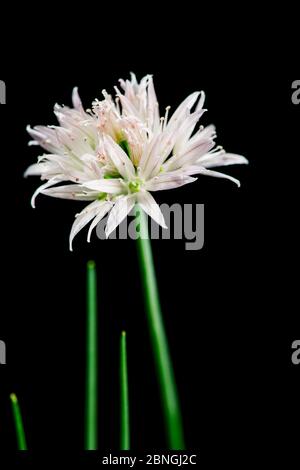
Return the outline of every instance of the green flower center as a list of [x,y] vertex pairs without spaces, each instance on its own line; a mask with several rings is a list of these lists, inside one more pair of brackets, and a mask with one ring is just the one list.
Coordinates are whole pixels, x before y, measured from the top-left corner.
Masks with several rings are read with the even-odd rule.
[[132,192],[130,193],[135,193],[140,191],[141,187],[141,182],[139,181],[131,181],[128,186],[130,191]]

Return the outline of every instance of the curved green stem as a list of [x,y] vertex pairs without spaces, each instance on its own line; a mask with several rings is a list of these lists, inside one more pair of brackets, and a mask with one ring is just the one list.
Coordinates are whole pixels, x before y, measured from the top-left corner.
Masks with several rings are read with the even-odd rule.
[[137,239],[138,252],[147,316],[151,342],[159,385],[165,424],[167,439],[169,448],[173,450],[179,450],[185,448],[183,432],[183,427],[179,401],[172,363],[162,316],[156,279],[153,259],[151,245],[149,238],[147,218],[143,210],[139,208],[136,220],[139,227],[139,236]]

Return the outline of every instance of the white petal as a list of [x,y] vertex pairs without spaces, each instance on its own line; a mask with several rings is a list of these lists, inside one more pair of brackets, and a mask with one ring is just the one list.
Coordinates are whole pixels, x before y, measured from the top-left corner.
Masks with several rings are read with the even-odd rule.
[[215,143],[212,141],[205,141],[195,145],[191,150],[186,153],[179,155],[175,155],[165,162],[164,168],[169,171],[177,169],[186,165],[191,165],[198,161],[201,156],[205,154],[214,147]]
[[118,179],[98,179],[100,180],[95,180],[89,181],[84,183],[83,186],[93,190],[112,194],[116,194],[122,192],[124,189],[124,184],[122,184],[122,180]]
[[176,140],[174,148],[174,153],[179,153],[180,150],[186,145],[192,134],[195,128],[195,127],[199,120],[202,116],[204,114],[205,110],[202,109],[188,115],[185,120],[180,127],[177,132]]
[[149,127],[155,131],[159,128],[160,123],[159,108],[155,90],[154,86],[153,79],[152,77],[149,78],[148,91],[148,116],[149,124],[148,122]]
[[121,104],[122,104],[123,114],[130,116],[131,115],[135,116],[136,118],[140,118],[139,113],[138,111],[127,97],[121,94],[117,88],[115,86],[116,92],[117,90],[117,95],[120,100]]
[[73,90],[72,95],[72,99],[73,107],[77,110],[79,111],[83,109],[81,100],[79,96],[78,89],[78,87],[74,87]]
[[240,181],[228,175],[218,172],[207,169],[199,165],[192,165],[185,168],[184,169],[185,174],[190,175],[196,174],[200,174],[219,178],[223,178],[228,179],[234,182],[239,188],[240,186]]
[[221,166],[225,166],[239,164],[249,164],[248,160],[244,157],[240,155],[233,154],[222,152],[218,152],[216,153],[208,154],[202,157],[197,162],[206,168],[209,168]]
[[113,203],[110,201],[103,201],[103,203],[100,208],[99,206],[99,211],[96,216],[94,220],[92,222],[89,228],[87,239],[88,243],[90,242],[91,235],[93,230],[103,218],[109,211],[113,206]]
[[172,189],[183,186],[192,182],[196,181],[196,178],[193,178],[187,175],[177,171],[177,172],[164,173],[155,177],[150,180],[146,182],[145,188],[150,191],[156,191]]
[[52,178],[45,183],[38,187],[36,191],[34,193],[31,199],[31,205],[34,209],[35,207],[35,200],[38,195],[45,189],[56,184],[59,181],[56,177]]
[[75,200],[82,201],[92,201],[98,198],[98,192],[89,191],[85,190],[81,185],[75,184],[71,184],[63,186],[58,186],[48,189],[44,189],[40,192],[49,196],[58,198]]
[[214,141],[210,140],[202,142],[193,148],[187,153],[180,156],[176,162],[176,166],[180,165],[181,166],[188,164],[191,164],[195,162],[200,159],[200,157],[210,151],[215,145]]
[[210,125],[204,128],[200,128],[189,140],[186,144],[185,149],[185,153],[189,152],[194,148],[202,143],[206,141],[211,141],[215,140],[216,136],[216,130],[214,125]]
[[153,139],[146,145],[145,146],[139,163],[139,167],[140,167],[144,175],[148,174],[149,172],[149,167],[152,168],[151,163],[153,156],[155,156],[159,155],[159,152],[161,144],[162,135],[158,132]]
[[185,115],[187,110],[191,110],[191,109],[197,100],[200,94],[200,92],[194,92],[185,99],[179,106],[175,111],[171,117],[168,124],[168,127],[172,127],[175,123],[177,121],[181,120]]
[[136,86],[137,84],[137,79],[135,73],[131,72],[130,72],[131,82],[133,86]]
[[203,109],[203,107],[205,100],[205,93],[206,92],[202,91],[201,90],[200,95],[199,101],[197,105],[196,110],[197,111],[201,109]]
[[42,147],[48,151],[52,153],[56,153],[60,148],[60,144],[57,139],[57,137],[54,130],[48,127],[44,126],[35,126],[33,129],[28,125],[26,129],[30,136]]
[[42,166],[39,165],[41,164],[36,163],[29,166],[24,173],[24,177],[31,176],[41,175],[42,171]]
[[69,245],[70,251],[73,251],[72,245],[74,237],[78,234],[78,232],[94,218],[97,214],[99,209],[103,203],[103,201],[94,201],[85,208],[82,212],[77,215],[71,229],[69,240]]
[[104,136],[104,140],[106,151],[109,157],[110,158],[120,174],[122,176],[129,179],[133,177],[135,173],[134,167],[129,157],[117,143],[109,136]]
[[167,228],[164,218],[164,217],[158,205],[153,197],[149,192],[145,191],[140,191],[137,195],[137,200],[142,209],[158,224],[164,228]]
[[115,229],[125,218],[129,214],[131,210],[134,206],[136,201],[136,195],[131,195],[129,196],[124,196],[117,200],[113,208],[110,213],[107,223],[105,232],[107,238]]

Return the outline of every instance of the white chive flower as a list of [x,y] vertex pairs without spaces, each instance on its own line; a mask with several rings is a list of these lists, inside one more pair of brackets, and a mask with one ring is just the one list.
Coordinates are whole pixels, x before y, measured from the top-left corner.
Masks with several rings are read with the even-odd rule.
[[95,100],[92,105],[92,109],[84,110],[76,87],[72,95],[73,107],[55,105],[54,110],[59,126],[26,127],[32,139],[28,145],[38,145],[48,152],[41,155],[36,163],[28,168],[24,175],[39,175],[44,182],[36,191],[31,199],[34,208],[36,196],[40,193],[53,197],[83,201],[92,201],[76,217],[70,233],[70,250],[75,235],[90,222],[87,241],[90,241],[92,231],[104,216],[110,211],[106,227],[107,238],[129,213],[136,203],[161,226],[166,228],[163,215],[151,192],[176,188],[196,181],[195,175],[206,175],[229,179],[239,185],[239,181],[225,174],[210,170],[214,167],[249,163],[243,156],[228,153],[221,147],[215,147],[216,132],[214,126],[196,127],[205,110],[203,107],[205,98],[204,92],[196,92],[187,97],[171,115],[169,106],[164,116],[160,117],[159,107],[151,75],[147,75],[138,83],[135,75],[131,73],[131,80],[120,80],[120,88],[115,88],[115,98],[103,90],[103,100]]

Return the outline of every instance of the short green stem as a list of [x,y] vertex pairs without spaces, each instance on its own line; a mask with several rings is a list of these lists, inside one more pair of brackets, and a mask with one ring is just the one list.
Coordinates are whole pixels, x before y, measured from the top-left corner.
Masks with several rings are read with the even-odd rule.
[[128,384],[127,359],[126,332],[123,331],[121,335],[120,348],[120,414],[121,418],[120,423],[120,446],[121,450],[130,450],[130,426],[129,407]]
[[17,442],[18,450],[24,451],[28,450],[27,445],[22,416],[18,400],[16,395],[12,393],[10,396],[12,407],[13,414],[16,433]]

